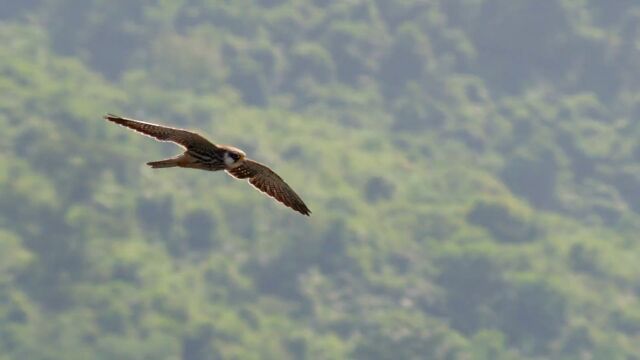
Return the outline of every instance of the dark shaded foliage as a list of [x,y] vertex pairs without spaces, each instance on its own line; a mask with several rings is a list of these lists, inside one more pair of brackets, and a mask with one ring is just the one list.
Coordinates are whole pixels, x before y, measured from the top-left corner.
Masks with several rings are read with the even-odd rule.
[[[0,208],[0,344],[3,359],[224,359],[229,358],[328,359],[634,359],[640,354],[638,316],[632,300],[640,294],[637,239],[640,210],[638,64],[639,6],[632,2],[501,0],[306,0],[178,0],[174,1],[28,0],[0,3]],[[204,132],[214,140],[237,145],[281,174],[315,210],[311,218],[303,218],[226,175],[174,169],[151,171],[142,163],[165,156],[175,149],[105,123],[99,117],[108,111]]]
[[567,301],[563,294],[544,282],[522,282],[506,294],[500,301],[499,307],[501,314],[501,326],[511,342],[533,353],[542,353],[547,350],[547,346],[560,335],[567,320]]
[[371,203],[375,203],[381,200],[387,200],[393,197],[395,190],[395,186],[386,179],[378,176],[371,177],[366,183],[364,192],[366,200]]
[[528,242],[534,240],[538,234],[538,230],[534,223],[523,214],[505,204],[495,202],[479,201],[474,206],[468,214],[467,218],[470,223],[481,226],[487,229],[495,239],[503,242],[514,243],[519,243]]
[[556,206],[557,170],[555,155],[550,150],[544,150],[539,153],[525,157],[519,156],[513,158],[508,161],[501,173],[501,177],[507,186],[516,194],[527,200],[534,206],[544,209],[552,209]]

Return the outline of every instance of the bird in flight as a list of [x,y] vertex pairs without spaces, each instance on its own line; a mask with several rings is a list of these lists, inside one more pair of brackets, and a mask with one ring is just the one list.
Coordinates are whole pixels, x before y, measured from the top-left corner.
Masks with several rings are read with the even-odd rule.
[[257,189],[285,205],[302,214],[309,216],[311,212],[302,200],[283,179],[268,167],[247,157],[243,151],[232,146],[216,144],[209,141],[199,134],[185,130],[125,118],[107,113],[104,119],[129,128],[160,141],[173,142],[185,148],[185,152],[175,157],[163,160],[146,163],[153,168],[163,168],[178,167],[199,169],[211,171],[223,170],[237,179],[248,179],[249,183]]

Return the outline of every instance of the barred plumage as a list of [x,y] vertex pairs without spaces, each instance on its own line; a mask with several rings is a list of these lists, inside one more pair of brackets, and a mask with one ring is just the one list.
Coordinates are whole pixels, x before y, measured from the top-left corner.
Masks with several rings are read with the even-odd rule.
[[298,212],[305,215],[309,216],[311,212],[302,200],[280,176],[264,165],[247,158],[243,151],[234,147],[216,144],[212,143],[200,135],[183,129],[172,128],[150,123],[120,117],[109,113],[104,119],[132,129],[143,134],[154,138],[160,141],[170,141],[182,146],[187,150],[178,157],[146,163],[153,168],[160,168],[179,167],[200,169],[210,171],[224,170],[233,177],[240,179],[248,179],[250,184],[262,192]]

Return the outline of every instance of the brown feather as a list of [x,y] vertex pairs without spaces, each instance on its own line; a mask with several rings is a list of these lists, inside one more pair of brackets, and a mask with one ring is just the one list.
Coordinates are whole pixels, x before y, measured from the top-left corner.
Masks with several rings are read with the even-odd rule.
[[104,117],[104,119],[129,128],[133,130],[161,141],[173,142],[182,146],[186,149],[217,149],[216,145],[210,142],[200,135],[183,129],[172,128],[150,123],[129,119],[114,115],[109,114]]
[[249,179],[249,183],[257,189],[285,205],[302,214],[309,216],[311,212],[303,201],[283,179],[268,167],[252,160],[246,159],[241,165],[225,170],[231,175],[239,179]]
[[[175,142],[188,150],[184,154],[175,158],[147,163],[152,167],[156,168],[177,166],[210,170],[220,170],[227,166],[222,159],[222,154],[229,151],[230,147],[217,146],[198,134],[186,130],[168,127],[120,117],[109,113],[104,118],[110,121],[161,141]],[[248,179],[250,184],[262,192],[300,213],[309,216],[311,212],[302,200],[281,177],[266,166],[246,158],[238,165],[225,169],[229,174],[239,179]]]

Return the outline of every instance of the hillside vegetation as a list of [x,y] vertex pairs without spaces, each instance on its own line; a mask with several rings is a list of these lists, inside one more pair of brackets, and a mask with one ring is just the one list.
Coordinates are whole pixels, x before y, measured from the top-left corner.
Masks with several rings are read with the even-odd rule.
[[[599,0],[138,0],[25,0],[0,2],[0,316],[0,359],[184,359],[640,359],[640,4]],[[156,142],[100,119],[107,112],[200,131],[217,142],[235,145],[276,170],[304,198],[314,214],[304,218],[224,174],[180,169],[152,170],[143,163],[179,153],[174,145]]]

